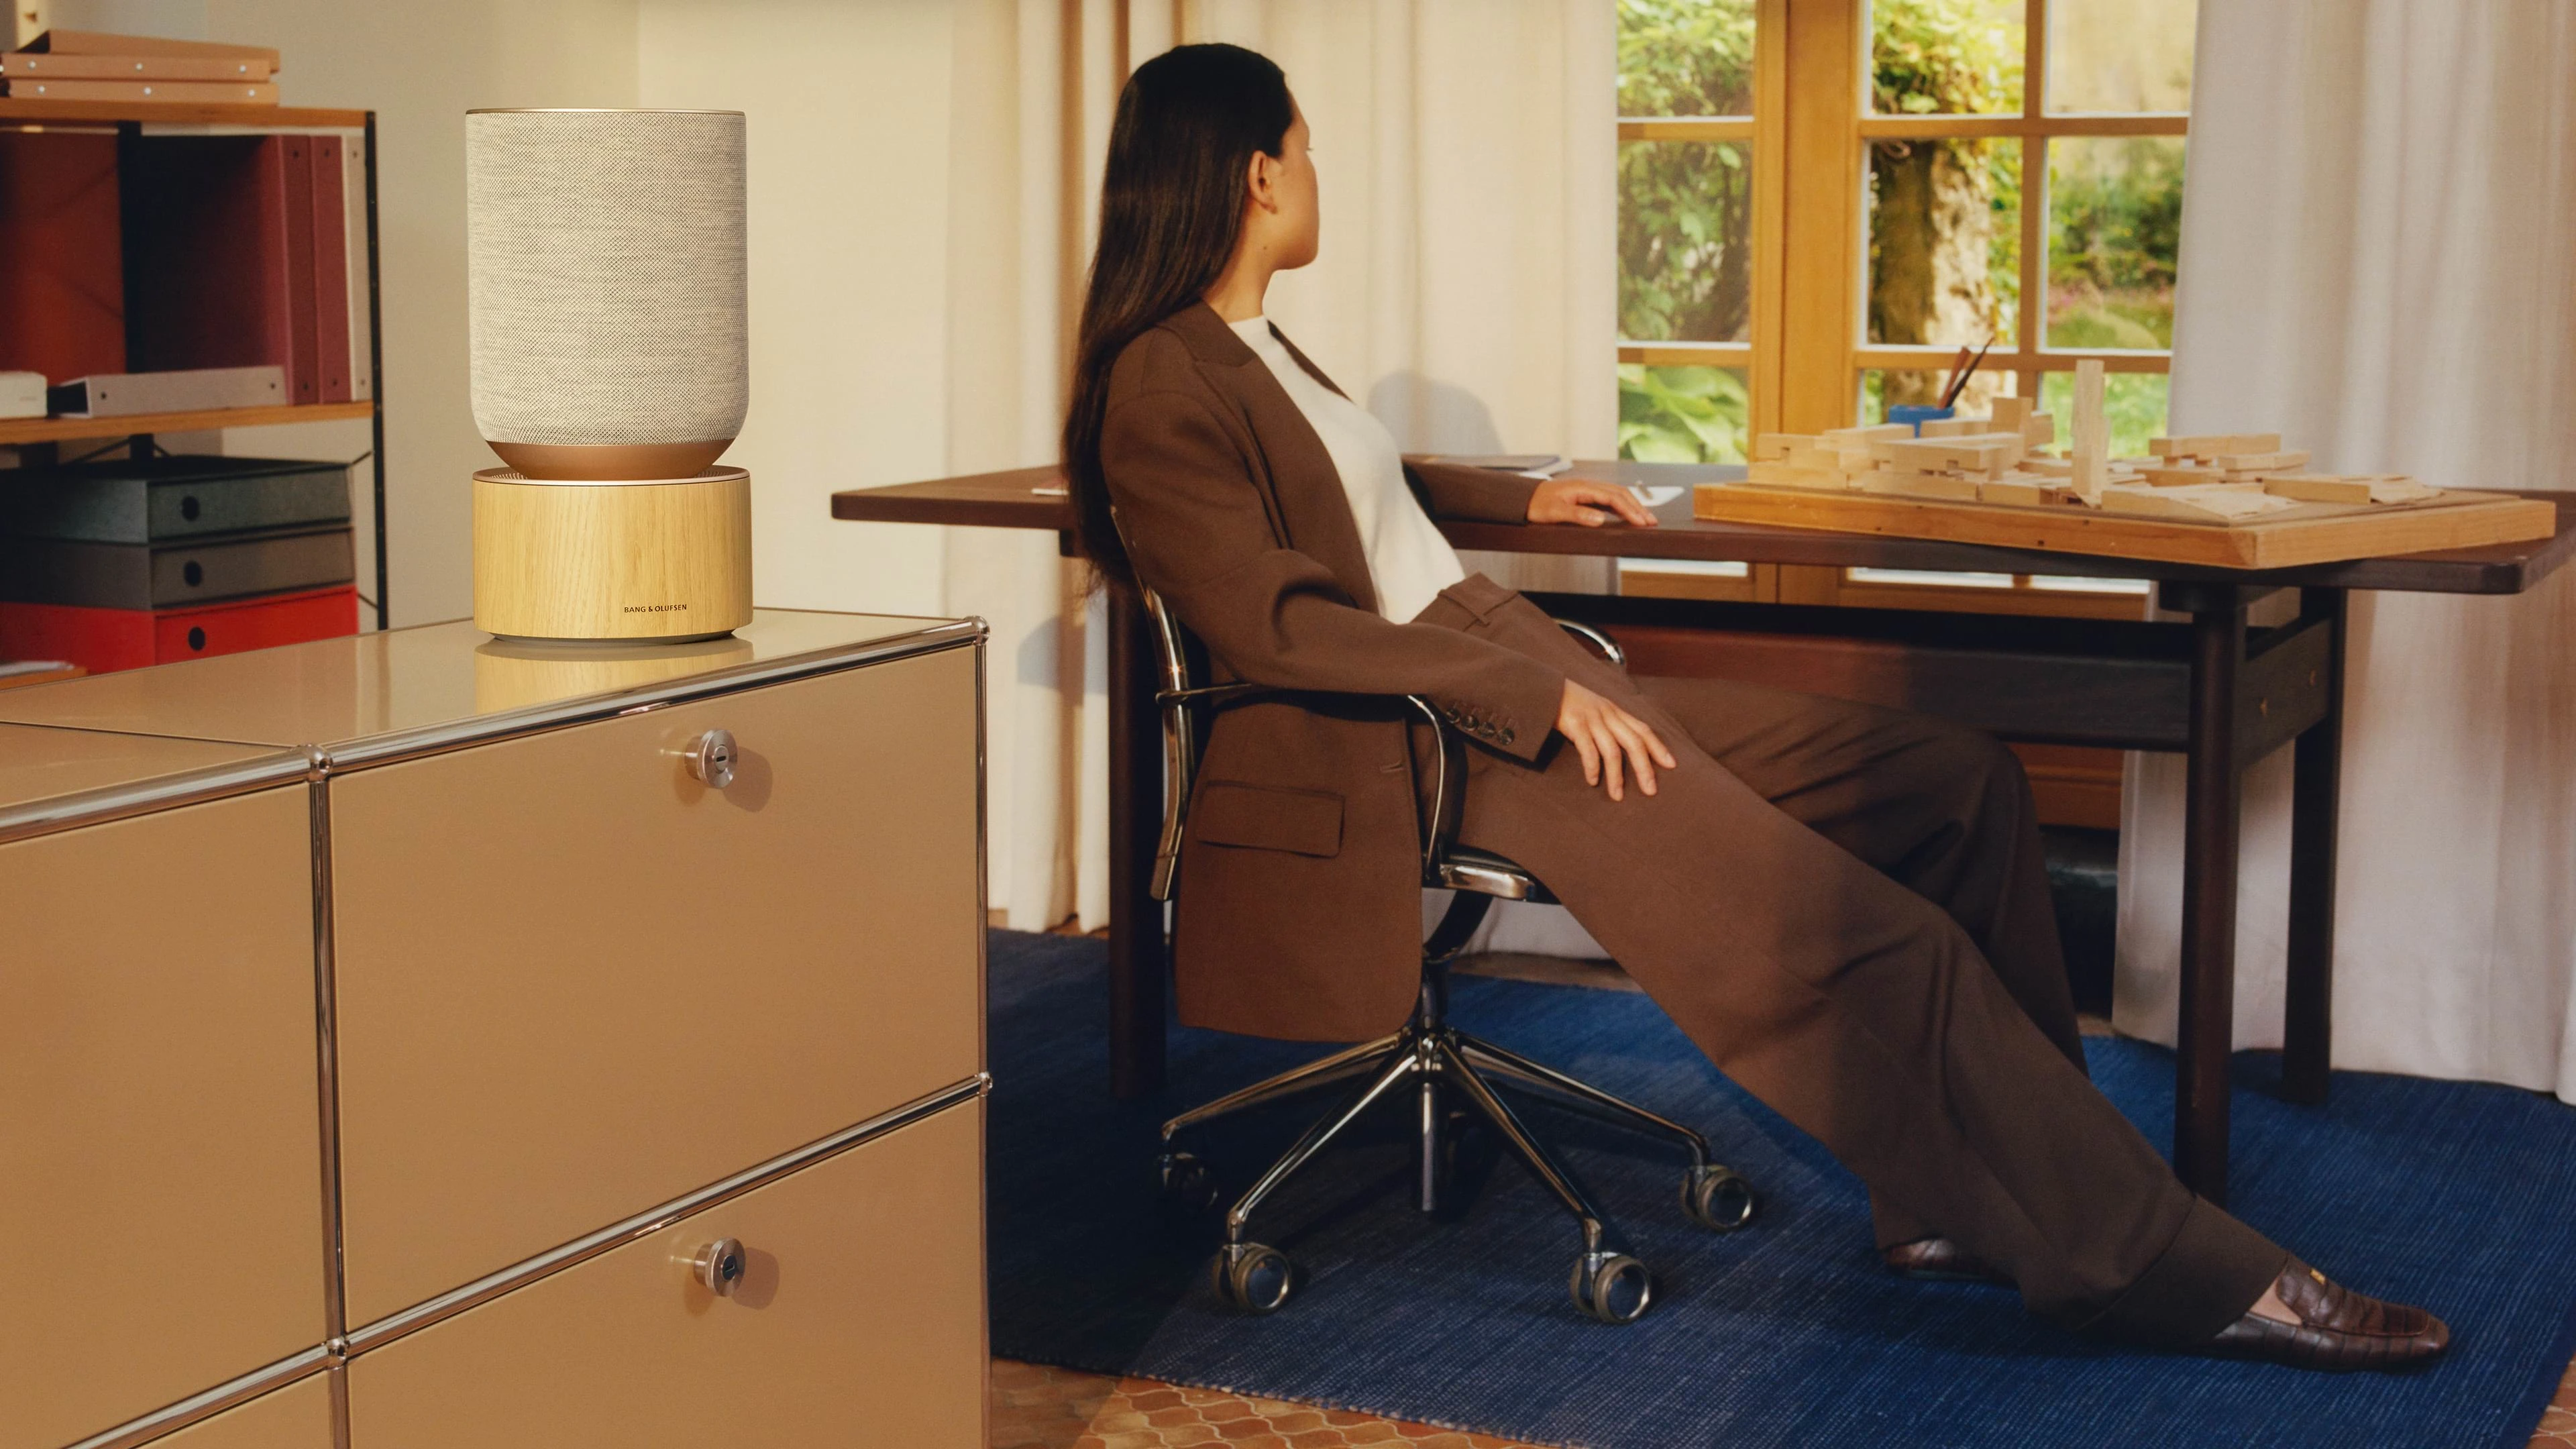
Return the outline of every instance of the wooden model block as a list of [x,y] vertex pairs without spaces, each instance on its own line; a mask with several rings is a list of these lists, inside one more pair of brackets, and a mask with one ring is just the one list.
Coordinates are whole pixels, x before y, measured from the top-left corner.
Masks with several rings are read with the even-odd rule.
[[2371,501],[2376,504],[2419,502],[2441,497],[2443,490],[2406,475],[2378,475],[2370,478]]
[[2311,455],[2306,451],[2274,451],[2269,452],[2221,454],[2211,456],[2212,465],[2229,472],[2251,472],[2264,473],[2297,471],[2303,469]]
[[1991,430],[2021,432],[2033,411],[2031,399],[2014,396],[2001,396],[1993,400],[1990,419]]
[[1961,470],[1997,473],[2017,459],[2021,450],[2011,441],[1960,438],[1874,444],[1871,452],[1898,466],[1926,470]]
[[2209,486],[2177,488],[2125,485],[2105,489],[2100,505],[2105,511],[2231,524],[2250,522],[2265,514],[2296,506],[2291,499],[2271,497],[2255,487]]
[[2099,359],[2079,361],[2075,374],[2071,449],[2072,477],[2075,494],[2089,504],[2099,504],[2108,476],[2109,449],[2105,399],[2105,368]]
[[2023,471],[2061,479],[2071,478],[2073,465],[2070,460],[2064,458],[2041,456],[2025,456],[2016,466]]
[[2144,481],[2153,486],[2162,487],[2188,486],[2220,481],[2220,476],[2217,470],[2202,466],[2181,464],[2168,466],[2141,466],[2138,471]]
[[1908,469],[1893,469],[1874,472],[1862,476],[1859,482],[1860,491],[1911,497],[1973,502],[1980,498],[1980,480],[1944,473],[1925,472]]
[[2440,491],[2404,475],[2354,476],[2292,474],[2274,476],[2265,480],[2261,486],[2271,495],[2306,502],[2385,505],[2419,502],[2440,496]]
[[2026,474],[2014,474],[2003,479],[1982,482],[1978,495],[1981,502],[2037,506],[2063,504],[2071,497],[2071,489],[2064,479],[2043,477]]
[[2056,439],[2053,414],[2043,411],[2033,411],[2024,418],[2021,429],[2027,448],[2036,449],[2052,446]]
[[2265,480],[2262,486],[2271,495],[2307,502],[2347,504],[2369,504],[2372,500],[2371,480],[2364,477],[2346,477],[2330,475],[2291,474],[2275,476]]
[[1843,466],[1843,456],[1840,450],[1817,444],[1804,444],[1790,447],[1781,460],[1794,467],[1818,469],[1835,469]]
[[2280,433],[2265,434],[2180,436],[2150,439],[2150,452],[2161,457],[2209,457],[2279,452],[2282,440]]
[[1793,447],[1816,445],[1819,440],[1813,436],[1770,433],[1755,435],[1749,461],[1784,459]]
[[1963,418],[1927,420],[1919,426],[1919,436],[1924,439],[1957,437],[1988,430],[1987,420]]
[[1797,466],[1784,460],[1756,460],[1748,466],[1747,482],[1789,487],[1843,490],[1852,486],[1849,476],[1837,468],[1820,469]]
[[1905,424],[1884,424],[1827,430],[1819,437],[1826,445],[1840,448],[1865,447],[1869,444],[1880,440],[1911,439],[1914,435],[1913,427]]

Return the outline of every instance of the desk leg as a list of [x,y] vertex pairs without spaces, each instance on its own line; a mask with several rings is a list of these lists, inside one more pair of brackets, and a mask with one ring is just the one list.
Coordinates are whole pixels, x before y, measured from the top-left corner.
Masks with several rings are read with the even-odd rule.
[[1166,942],[1162,904],[1149,896],[1161,812],[1162,766],[1154,693],[1153,647],[1148,617],[1139,603],[1113,590],[1108,605],[1110,939],[1109,954],[1111,1089],[1118,1099],[1131,1100],[1159,1093],[1164,1083]]
[[2246,648],[2246,610],[2241,599],[2194,612],[2191,684],[2174,1163],[2182,1183],[2220,1206],[2226,1201],[2229,1154],[2229,1091],[2241,788],[2236,736],[2238,682]]
[[2330,630],[2326,678],[2315,682],[2326,692],[2324,716],[2296,741],[2287,948],[2283,1090],[2289,1100],[2313,1104],[2325,1101],[2331,1066],[2331,1014],[2344,666],[2347,631],[2347,592],[2313,587],[2300,591],[2301,617],[2324,620]]

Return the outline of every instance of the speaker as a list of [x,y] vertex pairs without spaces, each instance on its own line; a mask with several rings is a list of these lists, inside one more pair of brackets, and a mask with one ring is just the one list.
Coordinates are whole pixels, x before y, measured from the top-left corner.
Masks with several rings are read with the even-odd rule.
[[469,317],[473,410],[479,430],[507,466],[474,475],[476,624],[498,635],[523,638],[664,641],[724,634],[749,621],[749,475],[715,464],[737,435],[748,409],[744,116],[737,112],[634,110],[476,110],[467,114]]

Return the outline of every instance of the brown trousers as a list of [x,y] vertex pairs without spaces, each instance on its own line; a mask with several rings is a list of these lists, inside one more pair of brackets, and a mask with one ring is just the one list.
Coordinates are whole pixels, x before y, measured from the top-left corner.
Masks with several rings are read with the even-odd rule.
[[1621,803],[1584,782],[1579,756],[1560,738],[1533,764],[1473,748],[1460,839],[1529,867],[1730,1078],[1816,1138],[1869,1186],[1882,1247],[1939,1232],[2014,1277],[2029,1309],[2064,1325],[2177,1347],[2201,1343],[2254,1304],[2286,1261],[2286,1251],[2184,1188],[2150,1145],[2090,1083],[2083,1064],[2027,783],[2014,756],[1985,735],[1923,717],[1786,692],[1705,680],[1630,679],[1574,642],[1530,602],[1474,575],[1429,604],[1419,620],[1477,633],[1555,666],[1651,723],[1680,760],[1648,798],[1631,786]]

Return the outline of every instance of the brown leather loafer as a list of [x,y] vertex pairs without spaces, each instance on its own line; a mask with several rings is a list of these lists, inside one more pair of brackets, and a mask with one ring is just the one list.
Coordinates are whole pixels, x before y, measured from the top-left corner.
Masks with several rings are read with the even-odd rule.
[[1881,1254],[1890,1270],[1919,1281],[1963,1281],[2015,1286],[2012,1279],[1989,1266],[1946,1237],[1933,1236],[1885,1248]]
[[2426,1362],[2444,1353],[2450,1339],[2446,1324],[2423,1309],[2374,1299],[2330,1282],[2323,1274],[2294,1259],[2282,1270],[2275,1287],[2280,1300],[2302,1321],[2294,1326],[2249,1311],[2213,1338],[2205,1351],[2214,1355],[2267,1361],[2314,1370],[2399,1370]]

